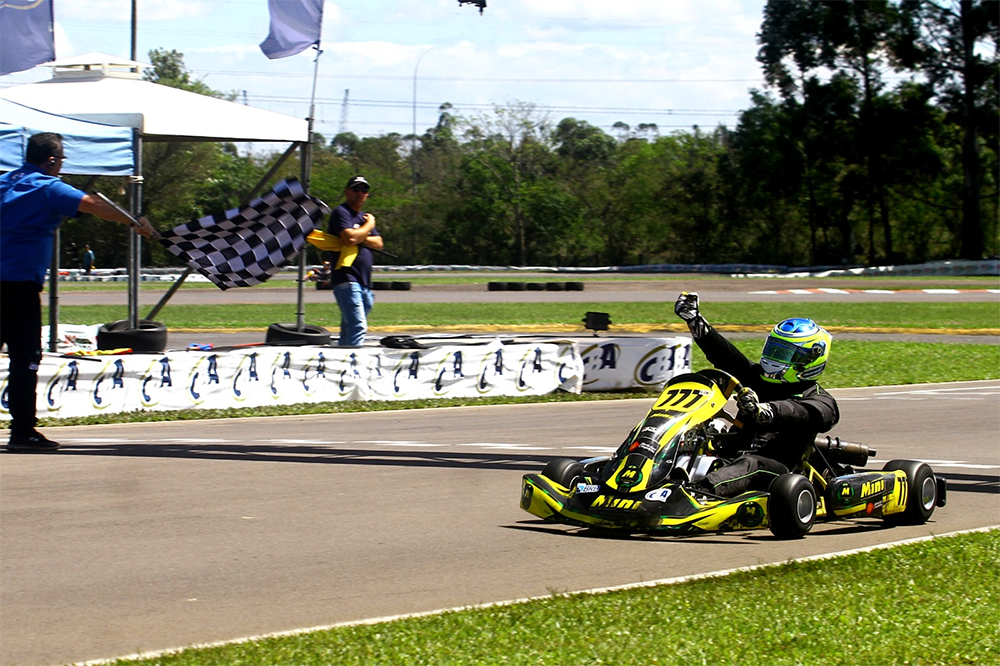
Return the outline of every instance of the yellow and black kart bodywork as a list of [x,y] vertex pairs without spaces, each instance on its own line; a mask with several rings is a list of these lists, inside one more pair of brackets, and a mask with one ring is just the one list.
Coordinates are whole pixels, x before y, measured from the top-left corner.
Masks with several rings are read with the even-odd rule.
[[860,517],[882,517],[888,522],[924,522],[945,499],[945,479],[936,478],[926,464],[909,461],[891,461],[883,470],[855,472],[848,464],[864,465],[872,451],[864,446],[818,436],[812,456],[797,471],[777,478],[767,492],[751,491],[732,498],[713,497],[691,485],[727,462],[718,455],[724,439],[738,436],[739,423],[723,410],[739,383],[726,373],[711,369],[673,377],[642,421],[632,431],[612,457],[583,460],[555,459],[540,473],[523,476],[521,506],[527,512],[551,522],[634,533],[685,534],[768,528],[779,537],[799,537],[808,532],[815,520]]

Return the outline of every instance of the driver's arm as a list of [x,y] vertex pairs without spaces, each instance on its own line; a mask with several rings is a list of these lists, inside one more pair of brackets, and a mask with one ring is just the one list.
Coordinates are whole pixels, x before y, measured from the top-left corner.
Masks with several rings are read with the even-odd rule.
[[800,428],[815,432],[826,432],[832,429],[839,421],[839,409],[836,401],[833,396],[818,386],[816,391],[807,396],[788,399],[771,401],[765,404],[770,406],[773,412],[773,420],[766,426],[766,430],[781,430],[785,428]]

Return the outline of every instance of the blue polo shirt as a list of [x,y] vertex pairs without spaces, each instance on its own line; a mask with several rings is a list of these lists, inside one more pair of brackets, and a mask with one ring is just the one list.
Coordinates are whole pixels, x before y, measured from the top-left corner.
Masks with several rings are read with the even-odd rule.
[[[374,260],[374,255],[368,247],[358,246],[359,252],[352,265],[333,271],[330,282],[335,285],[345,282],[356,282],[370,289],[372,287],[371,278]],[[353,211],[345,202],[332,211],[329,222],[329,233],[340,237],[341,231],[361,227],[364,223],[364,212]],[[374,227],[369,236],[379,236],[380,232]]]
[[76,217],[83,192],[44,172],[37,166],[26,164],[16,170],[0,176],[0,281],[33,281],[43,286],[46,272],[51,263],[54,243],[54,232],[64,217]]

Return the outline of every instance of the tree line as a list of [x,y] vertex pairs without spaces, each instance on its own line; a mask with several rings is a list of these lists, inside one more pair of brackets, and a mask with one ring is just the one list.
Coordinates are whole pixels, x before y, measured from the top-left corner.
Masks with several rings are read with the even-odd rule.
[[[332,206],[340,203],[344,183],[352,174],[363,173],[374,185],[368,205],[398,263],[574,266],[721,263],[755,263],[801,266],[872,265],[993,256],[998,253],[1000,121],[1000,3],[996,0],[769,0],[757,39],[765,87],[751,91],[751,102],[734,127],[699,128],[661,135],[655,124],[615,124],[612,134],[575,117],[554,120],[527,102],[511,103],[473,117],[457,115],[450,103],[441,104],[437,124],[418,134],[312,136],[311,192]],[[144,213],[162,228],[233,207],[279,156],[247,153],[230,144],[149,143],[144,152]],[[96,245],[100,265],[125,265],[126,245],[120,226],[67,223],[63,247]],[[191,77],[178,51],[152,51],[148,80],[230,99]],[[144,244],[144,265],[172,265],[177,261],[156,244]],[[277,177],[299,176],[300,166],[289,159]],[[322,259],[310,248],[309,262]]]

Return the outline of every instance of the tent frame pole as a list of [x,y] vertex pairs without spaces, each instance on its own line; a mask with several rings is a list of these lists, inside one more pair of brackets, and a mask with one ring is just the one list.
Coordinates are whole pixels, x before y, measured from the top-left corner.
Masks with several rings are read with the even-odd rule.
[[[139,329],[139,286],[141,271],[141,238],[133,227],[129,229],[128,304],[129,327],[133,329]],[[142,169],[143,162],[142,157],[142,136],[139,130],[135,128],[133,141],[135,162],[134,175],[129,179],[130,187],[130,211],[133,217],[137,219],[142,216],[142,186],[143,182]]]
[[[49,310],[48,314],[49,330],[48,350],[53,353],[58,351],[59,327],[59,288],[58,283],[61,252],[61,226],[68,218],[64,217],[54,233],[53,253],[50,266],[49,285]],[[97,175],[92,175],[82,189],[86,191],[90,189],[97,179]]]

